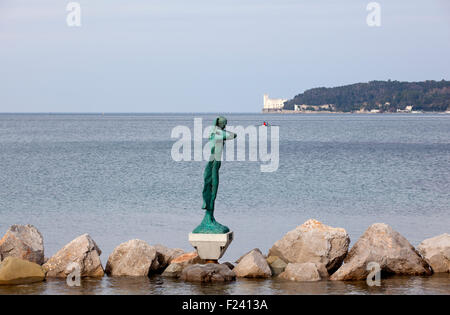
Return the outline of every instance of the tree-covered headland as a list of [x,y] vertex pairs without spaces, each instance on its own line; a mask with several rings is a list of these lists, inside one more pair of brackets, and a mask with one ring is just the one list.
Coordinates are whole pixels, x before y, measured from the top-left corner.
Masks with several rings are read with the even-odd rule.
[[332,105],[333,110],[339,112],[343,112],[379,110],[381,112],[396,112],[411,106],[413,111],[445,111],[450,108],[450,81],[443,80],[439,81],[408,82],[390,81],[373,81],[366,83],[358,83],[344,86],[328,88],[322,87],[310,89],[301,94],[296,95],[293,99],[289,100],[284,103],[284,109],[290,110],[294,110],[294,105],[306,105],[311,106]]

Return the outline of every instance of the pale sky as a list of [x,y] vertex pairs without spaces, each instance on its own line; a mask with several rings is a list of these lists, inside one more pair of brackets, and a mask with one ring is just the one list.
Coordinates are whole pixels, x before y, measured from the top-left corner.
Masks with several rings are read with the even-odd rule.
[[369,27],[366,22],[368,0],[163,0],[80,0],[81,12],[81,27],[69,27],[66,23],[68,0],[0,0],[0,112],[260,112],[264,92],[275,98],[291,98],[307,89],[322,86],[330,87],[373,80],[391,80],[413,81],[450,79],[450,0],[380,0],[381,12],[381,27]]

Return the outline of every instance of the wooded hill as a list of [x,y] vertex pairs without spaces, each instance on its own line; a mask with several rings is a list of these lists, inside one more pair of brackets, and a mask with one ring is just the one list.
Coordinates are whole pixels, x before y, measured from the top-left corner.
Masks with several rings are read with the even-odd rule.
[[444,81],[403,82],[390,80],[388,81],[373,81],[366,83],[358,83],[344,86],[328,88],[323,87],[310,89],[288,101],[284,102],[284,109],[288,109],[293,110],[295,104],[300,105],[311,105],[315,106],[320,105],[330,104],[334,105],[336,111],[349,112],[363,109],[367,110],[376,109],[387,112],[395,112],[399,109],[405,109],[406,106],[413,105],[413,110],[432,111],[446,111],[450,106],[450,81]]

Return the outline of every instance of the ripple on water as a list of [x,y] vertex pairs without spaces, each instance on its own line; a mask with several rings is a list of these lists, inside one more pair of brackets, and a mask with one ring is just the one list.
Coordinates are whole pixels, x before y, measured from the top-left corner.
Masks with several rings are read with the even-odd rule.
[[81,287],[68,287],[65,280],[55,279],[50,279],[44,282],[24,285],[10,286],[0,286],[0,294],[44,294],[97,295],[103,294],[170,295],[220,295],[224,294],[237,295],[291,295],[314,294],[424,294],[450,294],[450,274],[436,274],[428,277],[419,277],[396,276],[381,280],[381,287],[370,287],[363,281],[346,282],[342,281],[296,282],[274,279],[265,280],[251,279],[239,279],[234,282],[226,283],[204,284],[190,283],[177,280],[164,278],[160,276],[146,277],[105,277],[101,279],[82,279]]

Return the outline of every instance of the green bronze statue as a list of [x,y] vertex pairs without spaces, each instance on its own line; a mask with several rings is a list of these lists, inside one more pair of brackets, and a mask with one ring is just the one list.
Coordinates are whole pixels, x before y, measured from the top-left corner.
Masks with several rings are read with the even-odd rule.
[[227,118],[220,116],[215,120],[215,124],[211,131],[209,138],[209,141],[211,148],[209,160],[204,172],[203,203],[202,209],[205,209],[206,213],[200,225],[196,227],[192,233],[218,234],[229,233],[229,228],[217,222],[214,217],[214,207],[218,189],[219,181],[219,171],[221,164],[224,141],[236,138],[236,134],[225,130],[227,123]]

